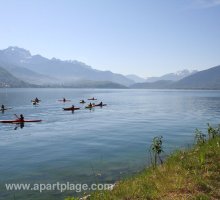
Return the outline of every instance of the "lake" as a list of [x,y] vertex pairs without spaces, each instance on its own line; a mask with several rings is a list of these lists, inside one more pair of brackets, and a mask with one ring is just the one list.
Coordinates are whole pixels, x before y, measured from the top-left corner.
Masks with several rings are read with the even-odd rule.
[[[54,183],[58,182],[85,183],[113,183],[118,180],[129,176],[149,165],[149,148],[153,138],[162,135],[165,155],[178,148],[185,147],[194,143],[194,132],[196,128],[205,130],[208,122],[217,125],[220,121],[220,91],[165,90],[95,89],[33,89],[0,89],[0,103],[13,108],[0,115],[0,120],[15,119],[14,114],[24,114],[26,119],[43,119],[41,123],[25,123],[23,128],[14,124],[0,124],[0,199],[54,199],[62,199],[66,196],[73,194],[73,192],[33,192],[5,191],[4,183]],[[80,99],[95,97],[108,105],[102,108],[98,107],[92,110],[84,109],[85,105],[79,104]],[[83,108],[74,112],[63,111],[62,108],[73,105]],[[30,101],[37,96],[42,101],[38,106],[33,106]],[[72,101],[64,103],[57,101],[64,97]]]

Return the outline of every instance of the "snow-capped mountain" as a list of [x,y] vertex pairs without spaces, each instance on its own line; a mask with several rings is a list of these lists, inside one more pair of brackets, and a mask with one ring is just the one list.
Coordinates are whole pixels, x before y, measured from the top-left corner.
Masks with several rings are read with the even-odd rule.
[[[178,81],[165,80],[161,80],[153,82],[137,83],[130,87],[133,88],[152,89],[210,89],[220,90],[220,65],[208,69],[197,72],[185,77]],[[188,72],[184,70],[186,72],[178,72],[179,75],[188,75]]]
[[196,73],[199,71],[195,70],[191,70],[183,69],[185,70],[178,71],[174,73],[169,73],[159,77],[150,77],[146,79],[146,82],[154,82],[162,80],[177,81],[178,81],[186,77]]
[[[65,61],[58,59],[54,58],[50,59],[44,57],[40,55],[32,55],[29,51],[22,48],[16,47],[7,47],[9,48],[0,51],[0,64],[7,70],[15,76],[21,79],[35,84],[55,82],[57,84],[58,82],[62,84],[65,83],[71,83],[71,82],[87,80],[94,81],[107,81],[117,83],[126,86],[132,85],[135,82],[120,74],[113,73],[110,71],[105,71],[97,70],[81,62],[77,61]],[[34,80],[33,82],[30,80]]]

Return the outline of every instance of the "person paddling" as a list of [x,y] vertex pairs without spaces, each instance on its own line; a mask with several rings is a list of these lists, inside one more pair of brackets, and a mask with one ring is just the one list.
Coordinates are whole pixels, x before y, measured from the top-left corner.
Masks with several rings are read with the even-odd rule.
[[80,103],[85,103],[85,101],[83,100],[81,100]]
[[18,121],[24,122],[24,118],[23,114],[20,114],[19,118],[15,113],[15,117],[16,116]]
[[66,100],[67,99],[63,98],[63,102],[66,102]]
[[4,111],[5,109],[5,107],[2,103],[1,110]]
[[39,101],[39,100],[36,96],[35,101],[37,104]]
[[20,121],[24,121],[24,117],[23,114],[20,114],[20,118],[19,119]]

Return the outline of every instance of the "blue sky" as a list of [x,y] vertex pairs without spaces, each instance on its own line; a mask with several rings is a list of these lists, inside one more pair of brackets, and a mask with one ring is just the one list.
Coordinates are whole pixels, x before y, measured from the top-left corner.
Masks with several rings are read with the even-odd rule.
[[0,50],[11,46],[18,46],[30,50],[32,54],[40,54],[46,57],[50,58],[54,57],[64,59],[79,60],[97,69],[104,70],[110,70],[114,72],[125,74],[136,74],[144,77],[161,75],[166,73],[173,72],[183,69],[196,69],[200,70],[215,66],[220,64],[220,0],[18,0],[0,0]]

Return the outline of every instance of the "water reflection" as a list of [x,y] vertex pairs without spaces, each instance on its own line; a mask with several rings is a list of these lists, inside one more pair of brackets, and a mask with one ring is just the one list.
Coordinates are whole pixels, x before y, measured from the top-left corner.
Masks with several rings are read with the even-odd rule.
[[19,129],[17,128],[23,129],[24,127],[24,122],[20,122],[22,123],[16,123],[16,125],[14,129],[15,130]]

